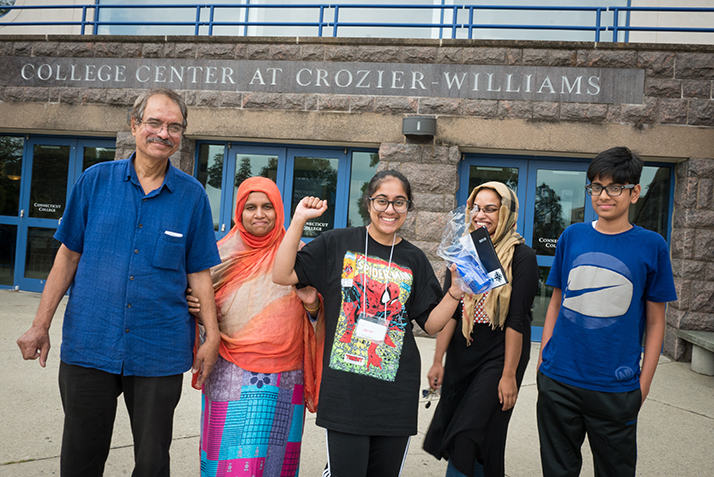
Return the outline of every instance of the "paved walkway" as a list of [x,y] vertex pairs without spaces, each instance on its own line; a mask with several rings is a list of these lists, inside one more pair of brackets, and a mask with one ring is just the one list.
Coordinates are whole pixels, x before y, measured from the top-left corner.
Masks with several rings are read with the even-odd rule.
[[[51,331],[52,347],[47,368],[43,369],[35,362],[24,362],[14,341],[29,327],[39,302],[39,294],[0,290],[0,359],[5,377],[0,388],[0,477],[37,477],[59,475],[59,455],[63,419],[57,383],[58,360],[64,302],[59,310]],[[714,475],[714,378],[692,373],[687,363],[677,363],[662,357],[650,394],[640,414],[638,475],[645,477],[705,477]],[[535,346],[511,423],[506,459],[507,477],[541,477],[535,416],[536,391],[534,362],[539,348]],[[187,374],[183,397],[177,410],[172,451],[172,476],[177,477],[194,477],[200,474],[198,457],[199,435],[200,393],[190,387]],[[443,476],[446,463],[437,461],[421,449],[421,442],[435,407],[426,408],[420,404],[419,434],[412,439],[404,477]],[[110,454],[105,473],[107,477],[130,476],[133,465],[132,441],[124,406],[120,405]],[[301,475],[318,477],[325,463],[324,431],[314,425],[314,415],[308,414],[303,441]],[[433,355],[434,339],[417,338],[422,355],[424,375]],[[583,477],[594,475],[586,444]]]

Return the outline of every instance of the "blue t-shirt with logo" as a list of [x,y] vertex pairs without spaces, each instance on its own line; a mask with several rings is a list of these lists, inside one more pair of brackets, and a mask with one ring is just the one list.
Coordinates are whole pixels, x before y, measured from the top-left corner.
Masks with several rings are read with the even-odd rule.
[[625,232],[611,235],[598,232],[591,223],[578,223],[567,228],[558,240],[554,262],[546,284],[562,289],[562,300],[559,314],[551,338],[543,349],[541,371],[552,379],[581,388],[606,392],[628,392],[639,388],[641,348],[646,320],[646,301],[667,302],[677,300],[667,244],[659,234],[636,226]]

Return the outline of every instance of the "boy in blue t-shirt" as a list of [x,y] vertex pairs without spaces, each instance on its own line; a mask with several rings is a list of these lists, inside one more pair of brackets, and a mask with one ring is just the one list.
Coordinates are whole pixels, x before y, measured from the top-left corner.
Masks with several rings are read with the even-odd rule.
[[[543,475],[547,477],[578,476],[582,467],[581,447],[586,433],[591,446],[596,476],[634,476],[637,456],[636,441],[637,414],[649,391],[663,342],[665,327],[665,302],[677,300],[667,244],[660,235],[629,223],[628,217],[629,205],[637,202],[641,189],[639,183],[643,162],[626,147],[616,147],[603,152],[594,158],[586,172],[590,183],[586,188],[599,219],[590,223],[576,223],[567,228],[558,240],[555,257],[547,282],[554,288],[543,330],[537,382],[539,391],[537,413]],[[644,357],[640,368],[641,346],[644,334]]]

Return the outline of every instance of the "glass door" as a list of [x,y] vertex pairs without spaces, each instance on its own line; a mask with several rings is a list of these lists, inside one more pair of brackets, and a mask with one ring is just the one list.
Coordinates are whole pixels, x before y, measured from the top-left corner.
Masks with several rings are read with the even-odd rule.
[[65,139],[44,140],[39,138],[28,140],[25,148],[24,175],[25,179],[20,208],[20,224],[18,237],[19,249],[16,259],[16,269],[20,276],[16,278],[16,283],[22,290],[42,291],[60,243],[53,239],[53,235],[64,212],[68,196],[68,185],[73,183],[70,165],[71,156],[75,154],[75,140]]
[[489,181],[499,181],[505,183],[515,191],[519,200],[519,215],[517,223],[517,230],[524,238],[527,244],[536,251],[540,275],[538,293],[534,301],[533,309],[532,340],[537,342],[541,338],[545,315],[552,291],[545,283],[552,264],[555,251],[555,245],[562,231],[571,223],[594,219],[594,213],[586,198],[585,193],[587,162],[542,160],[535,157],[523,157],[479,155],[468,159],[462,163],[458,201],[459,205],[464,205],[472,189],[476,186]]
[[237,189],[245,179],[256,176],[265,177],[275,182],[279,189],[283,187],[285,172],[285,148],[277,148],[232,145],[229,150],[229,162],[224,172],[226,180],[225,189],[225,202],[222,206],[223,226],[229,230],[235,223],[235,211],[237,203]]
[[42,291],[60,243],[52,238],[62,218],[71,188],[83,170],[95,163],[114,159],[114,141],[49,138],[33,138],[26,141],[24,149],[22,184],[18,221],[14,284],[21,289],[32,291]]
[[504,183],[514,190],[518,198],[519,206],[519,214],[517,222],[517,231],[523,235],[524,221],[524,209],[526,198],[526,185],[528,161],[521,159],[483,156],[473,161],[464,162],[460,174],[460,184],[458,196],[458,205],[465,205],[473,189],[477,186],[490,181],[496,181]]
[[214,229],[217,241],[223,238],[235,224],[234,219],[237,196],[237,189],[244,180],[250,177],[259,176],[270,178],[282,189],[285,166],[285,148],[258,147],[252,146],[234,145],[228,144],[201,144],[198,151],[197,170],[197,178],[205,186],[213,215]]
[[328,200],[328,209],[324,216],[308,222],[303,233],[303,239],[308,241],[326,230],[348,226],[358,226],[366,223],[368,216],[360,205],[369,181],[376,171],[379,164],[379,157],[377,151],[358,148],[326,148],[312,147],[219,143],[202,143],[197,147],[196,176],[206,189],[213,213],[214,227],[217,239],[221,238],[232,228],[235,212],[237,187],[248,177],[257,176],[268,177],[276,183],[282,195],[285,214],[285,227],[289,226],[290,220],[299,200],[308,195],[316,196]]
[[527,199],[525,210],[525,221],[524,236],[528,244],[536,251],[540,275],[539,289],[533,305],[533,341],[540,340],[546,312],[553,289],[545,284],[554,259],[556,243],[562,232],[570,225],[577,222],[590,221],[594,219],[594,211],[588,204],[589,200],[584,188],[587,183],[586,174],[588,163],[582,162],[534,161],[529,164]]
[[316,149],[288,148],[288,167],[285,174],[292,179],[286,182],[283,197],[286,213],[289,211],[289,217],[285,217],[287,224],[302,197],[313,196],[327,200],[328,209],[322,216],[307,222],[303,231],[303,238],[310,239],[317,237],[321,232],[337,228],[345,228],[348,216],[344,213],[348,205],[348,195],[337,192],[349,190],[349,168],[347,162],[347,151]]
[[18,228],[20,224],[20,200],[23,171],[23,156],[24,138],[15,136],[0,136],[0,287],[6,288],[14,286],[15,274],[15,260],[18,244]]

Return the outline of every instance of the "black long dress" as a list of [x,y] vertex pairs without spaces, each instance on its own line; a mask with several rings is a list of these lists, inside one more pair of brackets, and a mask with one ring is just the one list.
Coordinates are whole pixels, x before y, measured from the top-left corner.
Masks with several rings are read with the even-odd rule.
[[[472,475],[476,458],[484,467],[485,477],[502,477],[504,473],[504,457],[508,425],[513,409],[504,412],[498,398],[498,384],[502,376],[505,353],[505,327],[509,327],[523,334],[523,346],[516,374],[517,386],[520,387],[530,355],[530,323],[532,319],[531,307],[538,287],[539,275],[535,252],[525,244],[515,246],[512,267],[512,292],[509,310],[504,329],[492,330],[489,324],[474,324],[472,335],[473,341],[469,347],[461,330],[462,307],[458,308],[453,318],[458,322],[447,350],[445,368],[440,400],[424,441],[424,449],[435,457],[449,459],[456,469],[467,475]],[[450,286],[450,274],[446,275],[445,290]]]

